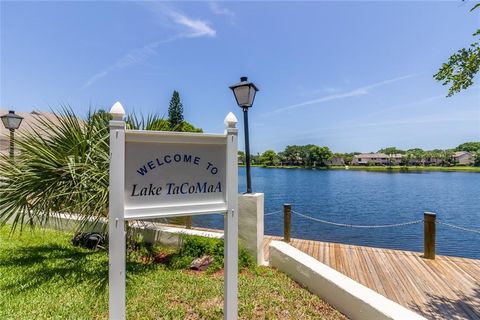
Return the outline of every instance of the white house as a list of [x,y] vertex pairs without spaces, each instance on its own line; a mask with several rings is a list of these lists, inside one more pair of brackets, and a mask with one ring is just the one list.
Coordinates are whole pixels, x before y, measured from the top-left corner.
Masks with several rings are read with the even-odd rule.
[[352,165],[388,165],[392,164],[393,165],[399,165],[403,156],[402,154],[398,154],[388,155],[384,153],[365,153],[363,154],[354,155],[352,161]]
[[473,153],[465,151],[458,151],[454,153],[453,157],[456,164],[463,165],[470,165],[472,164],[474,160],[474,156]]

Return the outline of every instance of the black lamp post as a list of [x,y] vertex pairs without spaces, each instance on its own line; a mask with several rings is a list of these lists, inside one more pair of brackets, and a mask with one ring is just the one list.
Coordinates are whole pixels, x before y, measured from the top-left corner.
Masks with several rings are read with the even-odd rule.
[[19,128],[20,125],[23,119],[24,118],[14,113],[14,111],[10,110],[8,114],[3,115],[0,117],[2,121],[5,128],[9,129],[10,133],[10,158],[13,159],[14,155],[14,131]]
[[240,82],[229,87],[232,89],[238,105],[243,111],[244,120],[245,142],[246,163],[247,193],[252,193],[251,183],[250,162],[249,136],[248,123],[248,108],[252,107],[255,97],[256,93],[259,89],[251,82],[249,82],[247,77],[241,77]]

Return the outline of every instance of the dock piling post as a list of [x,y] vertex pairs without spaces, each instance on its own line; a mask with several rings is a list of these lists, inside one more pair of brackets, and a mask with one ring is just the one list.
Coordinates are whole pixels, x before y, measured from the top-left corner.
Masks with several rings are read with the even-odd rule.
[[185,221],[185,225],[187,229],[192,229],[192,216],[186,216]]
[[424,258],[429,259],[435,259],[436,231],[436,214],[432,212],[424,212]]
[[291,204],[285,204],[283,205],[284,209],[284,241],[288,243],[291,241],[291,236],[290,238],[291,232]]

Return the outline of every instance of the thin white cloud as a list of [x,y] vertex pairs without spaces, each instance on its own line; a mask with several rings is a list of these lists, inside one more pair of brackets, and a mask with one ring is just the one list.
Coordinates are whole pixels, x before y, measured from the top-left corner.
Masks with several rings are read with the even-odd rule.
[[209,6],[212,12],[213,13],[217,15],[223,15],[231,17],[233,17],[236,15],[232,11],[226,8],[222,7],[221,8],[217,1],[210,1],[209,4]]
[[104,70],[95,74],[88,79],[82,87],[83,88],[87,88],[100,79],[108,75],[110,72],[118,70],[129,67],[133,65],[141,63],[151,56],[157,53],[156,49],[162,44],[172,42],[180,36],[174,36],[165,40],[153,42],[140,48],[131,51],[122,57],[115,63]]
[[101,78],[105,77],[108,73],[107,71],[102,71],[100,72],[95,74],[91,77],[87,81],[83,86],[82,88],[85,88],[91,85],[95,82]]
[[311,100],[306,101],[277,109],[273,111],[268,113],[262,114],[263,115],[282,112],[310,105],[317,104],[329,101],[341,99],[358,96],[369,94],[371,90],[376,88],[396,82],[418,76],[420,74],[416,73],[382,81],[365,86],[357,88],[347,92],[333,94],[329,95],[319,98]]
[[182,37],[216,37],[216,30],[212,27],[211,27],[209,22],[205,20],[193,18],[190,17],[185,14],[175,10],[168,6],[163,3],[155,2],[146,2],[143,6],[151,13],[160,20],[164,20],[165,16],[167,19],[167,24],[179,26],[181,27],[181,31],[179,35]]
[[392,79],[381,81],[367,86],[360,88],[360,89],[368,91],[375,88],[383,86],[389,84],[394,83],[399,81],[408,79],[419,76],[422,73],[413,73],[415,74],[411,74],[394,78]]
[[171,10],[169,13],[172,18],[174,22],[187,28],[187,29],[183,36],[188,37],[216,37],[216,30],[209,26],[208,22],[198,19],[194,19],[187,17],[187,16]]
[[337,94],[334,94],[326,96],[316,99],[310,100],[300,103],[277,109],[273,111],[275,113],[289,110],[294,109],[305,106],[335,100],[340,99],[357,96],[369,94],[367,93],[369,92],[360,88],[351,91]]
[[140,48],[135,49],[127,53],[112,65],[90,77],[83,85],[82,89],[86,88],[90,86],[100,79],[107,76],[110,72],[132,66],[141,63],[150,57],[156,54],[159,46],[166,43],[182,38],[215,37],[216,35],[216,30],[209,26],[208,22],[198,19],[193,19],[161,4],[154,7],[148,6],[143,6],[154,14],[160,14],[169,18],[174,23],[181,26],[184,29],[179,33],[167,39],[150,43]]

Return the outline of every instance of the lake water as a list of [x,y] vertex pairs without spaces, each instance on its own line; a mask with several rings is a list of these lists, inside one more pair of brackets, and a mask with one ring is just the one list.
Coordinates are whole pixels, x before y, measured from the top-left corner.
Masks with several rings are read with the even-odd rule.
[[[395,173],[339,170],[278,169],[254,167],[252,171],[252,191],[265,193],[265,214],[281,210],[284,203],[292,203],[292,210],[308,216],[339,223],[367,225],[379,225],[399,223],[422,219],[424,210],[437,213],[437,220],[474,229],[480,231],[480,173],[446,172]],[[392,228],[365,228],[358,229],[328,225],[306,219],[292,213],[292,237],[350,244],[418,251],[423,251],[423,223]],[[480,259],[480,234],[451,228],[437,223],[437,254],[459,256]],[[283,213],[265,216],[265,234],[283,235]],[[194,224],[214,228],[223,228],[223,217],[218,215],[194,217]],[[239,168],[239,192],[245,192],[245,168]]]

